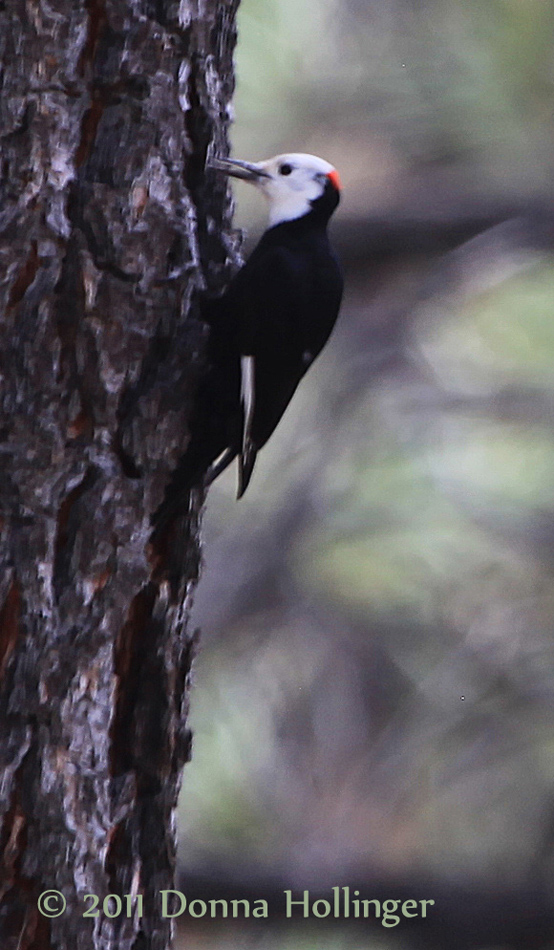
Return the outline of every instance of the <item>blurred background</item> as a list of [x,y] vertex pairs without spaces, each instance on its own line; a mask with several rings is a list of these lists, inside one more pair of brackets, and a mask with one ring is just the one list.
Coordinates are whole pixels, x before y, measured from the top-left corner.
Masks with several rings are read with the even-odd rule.
[[[281,426],[261,455],[247,496],[236,504],[236,472],[230,470],[210,489],[204,523],[205,570],[196,596],[195,620],[203,628],[192,701],[193,761],[185,768],[181,812],[180,886],[189,896],[262,898],[282,908],[284,887],[327,897],[330,886],[349,885],[367,897],[436,899],[427,921],[406,921],[389,930],[374,922],[317,921],[306,927],[276,919],[257,925],[181,918],[183,944],[190,948],[266,947],[270,950],[409,950],[413,947],[554,948],[554,337],[553,172],[554,9],[547,0],[245,0],[240,6],[233,155],[255,161],[283,151],[313,151],[339,167],[345,192],[331,229],[345,269],[347,290],[340,320],[331,342],[303,383]],[[246,253],[265,224],[261,196],[238,183],[236,226],[247,229]]]

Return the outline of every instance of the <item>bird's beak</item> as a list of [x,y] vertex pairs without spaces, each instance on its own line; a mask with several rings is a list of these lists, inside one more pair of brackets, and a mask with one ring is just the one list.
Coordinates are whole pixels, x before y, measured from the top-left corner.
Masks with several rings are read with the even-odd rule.
[[244,180],[255,184],[266,178],[270,178],[272,176],[258,164],[235,159],[226,159],[214,158],[209,162],[207,167],[220,171],[229,176]]

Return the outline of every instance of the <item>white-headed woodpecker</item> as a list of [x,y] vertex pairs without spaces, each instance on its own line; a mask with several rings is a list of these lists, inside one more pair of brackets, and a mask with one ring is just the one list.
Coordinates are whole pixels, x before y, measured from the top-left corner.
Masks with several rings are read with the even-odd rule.
[[238,498],[242,496],[250,480],[256,456],[276,428],[302,377],[326,344],[338,316],[343,287],[342,273],[327,236],[327,224],[339,201],[340,178],[332,165],[316,156],[298,153],[281,155],[259,163],[227,159],[212,160],[211,168],[248,182],[260,189],[269,202],[269,225],[255,249],[221,297],[205,301],[201,315],[209,325],[208,368],[199,386],[196,411],[191,422],[191,441],[179,469],[191,481],[206,470],[205,485],[212,481],[238,456]]

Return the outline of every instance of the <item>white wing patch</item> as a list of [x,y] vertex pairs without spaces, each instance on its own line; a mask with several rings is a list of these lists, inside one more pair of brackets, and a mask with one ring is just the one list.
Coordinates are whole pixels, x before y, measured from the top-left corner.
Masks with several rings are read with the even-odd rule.
[[251,440],[251,432],[255,403],[255,358],[252,356],[241,356],[241,400],[243,405],[244,415],[243,438],[243,452],[245,452]]
[[239,473],[237,498],[242,497],[249,483],[256,458],[256,450],[252,438],[252,425],[255,408],[255,358],[251,356],[241,356],[241,400],[244,413],[242,447],[239,457]]

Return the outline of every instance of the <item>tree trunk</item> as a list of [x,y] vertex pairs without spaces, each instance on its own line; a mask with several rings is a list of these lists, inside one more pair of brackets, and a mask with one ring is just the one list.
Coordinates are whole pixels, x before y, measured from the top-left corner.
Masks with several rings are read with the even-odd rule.
[[[182,767],[188,756],[187,691],[194,638],[185,626],[199,564],[198,532],[203,489],[192,490],[188,508],[161,541],[152,542],[150,522],[187,440],[187,424],[203,354],[204,328],[196,316],[199,292],[219,289],[229,273],[232,246],[226,185],[204,169],[207,154],[226,154],[237,0],[8,0],[0,5],[0,142],[1,475],[0,570],[0,862],[0,942],[3,950],[167,948],[172,922],[162,916],[159,892],[172,887],[175,858],[174,815]],[[36,903],[47,889],[60,890],[67,907],[59,916],[44,916]],[[64,905],[55,894],[42,910],[51,915]]]

